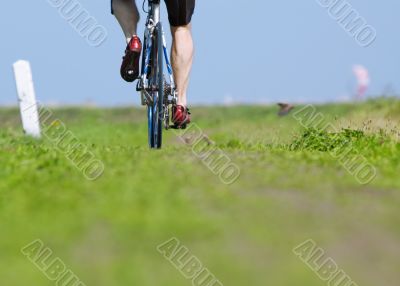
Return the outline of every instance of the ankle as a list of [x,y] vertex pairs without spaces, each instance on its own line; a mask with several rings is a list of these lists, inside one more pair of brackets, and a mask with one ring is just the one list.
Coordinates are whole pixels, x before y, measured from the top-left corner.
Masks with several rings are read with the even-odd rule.
[[127,44],[129,44],[133,38],[140,38],[136,35],[138,34],[134,34],[131,36],[127,36],[126,39]]
[[182,106],[186,108],[187,106],[187,101],[185,100],[179,100],[178,98],[177,105]]

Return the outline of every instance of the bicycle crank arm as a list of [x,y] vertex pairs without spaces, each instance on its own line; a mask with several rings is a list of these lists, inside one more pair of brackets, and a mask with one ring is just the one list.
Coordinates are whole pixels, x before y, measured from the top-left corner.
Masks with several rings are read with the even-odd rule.
[[148,105],[152,105],[154,102],[153,98],[146,90],[142,90],[141,92],[144,97],[145,100]]

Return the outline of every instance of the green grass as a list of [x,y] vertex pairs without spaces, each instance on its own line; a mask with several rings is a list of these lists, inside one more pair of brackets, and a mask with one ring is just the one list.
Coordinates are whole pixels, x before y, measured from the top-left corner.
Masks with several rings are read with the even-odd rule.
[[[161,151],[148,151],[145,112],[141,109],[94,109],[74,108],[54,110],[54,118],[59,118],[81,143],[88,147],[105,165],[105,172],[97,181],[87,181],[83,175],[49,139],[36,140],[22,136],[18,111],[14,109],[0,109],[0,269],[1,285],[13,286],[30,285],[54,285],[19,250],[34,239],[41,239],[87,286],[134,285],[156,285],[177,286],[192,285],[156,251],[156,246],[175,236],[225,285],[297,285],[308,286],[327,285],[292,253],[293,248],[307,239],[314,239],[358,285],[398,285],[400,258],[400,145],[399,140],[400,102],[394,99],[379,99],[356,105],[348,104],[323,105],[316,108],[336,129],[305,128],[291,116],[279,118],[275,107],[258,107],[244,106],[217,108],[193,108],[194,121],[215,144],[206,148],[220,148],[240,167],[241,173],[237,181],[230,185],[223,184],[172,130],[165,137],[165,148]],[[377,177],[368,185],[361,185],[332,154],[338,154],[351,145],[349,156],[361,156],[377,170]]]

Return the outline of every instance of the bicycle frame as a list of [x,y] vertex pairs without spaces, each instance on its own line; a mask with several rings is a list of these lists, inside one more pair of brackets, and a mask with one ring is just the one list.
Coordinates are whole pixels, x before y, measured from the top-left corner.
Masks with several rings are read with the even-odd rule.
[[[152,37],[155,29],[158,23],[160,23],[160,0],[148,0],[148,14],[146,22],[144,41],[145,45],[143,51],[142,74],[138,83],[138,91],[153,91],[155,89],[151,87],[149,83],[148,74],[151,63],[151,60],[153,45]],[[162,33],[163,49],[164,57],[169,77],[171,90],[172,102],[176,100],[177,96],[175,83],[174,81],[172,67],[169,59],[166,40],[165,35],[162,28]],[[145,92],[144,97],[147,105],[153,102],[153,100],[149,94]],[[165,98],[168,99],[168,94]]]

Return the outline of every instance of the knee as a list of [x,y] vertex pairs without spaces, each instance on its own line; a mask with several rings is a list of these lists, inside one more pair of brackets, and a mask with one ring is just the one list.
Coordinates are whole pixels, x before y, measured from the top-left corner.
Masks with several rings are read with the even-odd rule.
[[187,36],[191,37],[191,31],[192,29],[191,24],[187,24],[189,25],[179,26],[171,26],[171,32],[172,36],[175,40],[176,37],[184,36],[189,37]]

